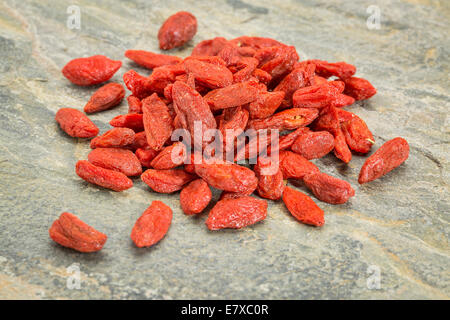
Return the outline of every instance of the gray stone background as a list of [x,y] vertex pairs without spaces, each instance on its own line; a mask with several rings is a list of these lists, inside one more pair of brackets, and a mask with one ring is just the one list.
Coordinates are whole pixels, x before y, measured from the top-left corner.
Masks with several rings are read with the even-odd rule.
[[[419,0],[351,1],[276,1],[272,0],[184,1],[25,1],[3,0],[0,4],[0,180],[0,298],[53,299],[131,299],[140,298],[161,299],[198,298],[361,299],[448,299],[450,294],[449,255],[449,170],[449,36],[450,5],[448,1]],[[74,172],[75,161],[87,158],[89,141],[72,139],[60,131],[53,116],[60,107],[82,108],[95,89],[73,86],[61,74],[61,68],[72,58],[102,54],[125,62],[112,81],[121,81],[123,73],[131,68],[146,74],[123,56],[125,49],[158,51],[157,32],[164,19],[179,10],[189,10],[199,19],[198,34],[186,47],[172,52],[186,57],[196,42],[216,36],[232,38],[242,35],[268,36],[296,46],[302,59],[313,58],[350,62],[358,67],[357,75],[369,79],[378,90],[378,94],[368,101],[357,103],[349,108],[364,119],[375,135],[377,148],[388,139],[401,136],[409,141],[412,153],[406,163],[384,178],[362,186],[357,185],[357,176],[365,157],[355,156],[349,165],[345,165],[330,155],[315,162],[323,171],[347,180],[354,186],[357,195],[346,204],[335,206],[316,201],[327,212],[324,228],[312,228],[296,222],[281,203],[270,202],[268,219],[256,225],[239,231],[209,232],[204,225],[206,214],[189,218],[181,212],[177,195],[154,194],[137,178],[133,188],[121,193],[110,192],[85,183]],[[82,254],[60,247],[49,239],[48,228],[62,211],[70,211],[109,236],[104,249],[96,254]],[[164,240],[152,248],[136,249],[128,237],[134,222],[155,198],[168,203],[174,210],[173,224]],[[128,109],[124,101],[119,108],[91,116],[102,132],[109,128],[108,120]],[[69,29],[67,7],[76,4],[81,10],[81,29]],[[366,22],[370,14],[366,10],[372,4],[381,11],[381,29],[368,29]],[[69,289],[67,284],[73,263],[80,267],[81,289]],[[380,289],[369,285],[376,275],[380,270]]]

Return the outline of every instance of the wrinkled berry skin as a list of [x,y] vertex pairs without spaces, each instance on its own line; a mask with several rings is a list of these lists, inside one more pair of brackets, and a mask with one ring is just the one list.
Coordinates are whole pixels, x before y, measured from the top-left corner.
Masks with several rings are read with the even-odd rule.
[[255,175],[255,174],[251,169],[232,163],[216,163],[208,164],[204,163],[195,165],[195,172],[210,185],[218,189],[233,192],[245,194],[250,194],[257,188],[258,180]]
[[159,30],[158,37],[160,49],[165,50],[169,50],[176,47],[180,47],[193,38],[197,31],[197,21],[195,16],[188,12],[180,11],[173,15],[168,18],[163,24]]
[[226,199],[218,201],[217,203],[210,212],[207,221],[205,222],[209,230],[217,230],[226,228],[239,229],[256,223],[265,219],[267,215],[267,201],[248,196],[245,196],[234,199]]
[[123,62],[112,60],[102,55],[96,55],[85,58],[79,58],[72,60],[63,67],[62,71],[63,75],[74,84],[82,86],[86,86],[98,84],[109,80],[121,66]]
[[142,100],[143,122],[148,145],[156,151],[161,150],[164,144],[170,137],[173,131],[172,118],[168,108],[164,102],[160,99],[156,93]]
[[119,148],[125,147],[132,144],[134,141],[135,134],[133,130],[128,128],[114,128],[109,130],[103,134],[91,140],[90,146],[92,149],[99,148],[108,148],[112,147]]
[[132,60],[137,64],[148,69],[152,69],[163,66],[168,65],[174,65],[182,62],[182,59],[178,57],[169,55],[155,53],[142,50],[128,50],[124,53],[126,57]]
[[319,200],[332,204],[342,204],[346,202],[350,197],[354,196],[355,192],[349,183],[345,181],[331,176],[321,172],[307,175],[303,178],[305,184],[314,194]]
[[87,104],[85,105],[84,110],[87,113],[92,113],[106,110],[114,107],[120,104],[125,95],[125,90],[121,84],[117,83],[108,83],[97,90],[91,97]]
[[265,158],[259,157],[257,163],[254,168],[254,172],[255,172],[258,179],[258,185],[257,189],[259,196],[269,199],[274,200],[280,199],[283,193],[285,186],[282,172],[277,164],[274,164],[274,174],[262,174],[264,173],[262,169],[266,168],[267,170],[271,165],[270,158]]
[[88,253],[91,252],[95,252],[101,250],[107,240],[107,236],[88,225],[71,213],[67,212],[63,212],[58,219],[54,221],[49,231],[50,238],[62,246],[70,248],[80,252]]
[[73,137],[82,138],[91,138],[96,136],[99,132],[98,128],[85,114],[80,111],[76,109],[70,108],[62,108],[57,111],[55,116],[55,120],[57,121],[63,131],[64,131],[69,135]]
[[124,149],[114,148],[98,148],[91,151],[88,156],[88,161],[94,165],[104,168],[120,172],[128,176],[137,176],[141,174],[142,170],[141,163],[132,151]]
[[182,189],[184,185],[195,179],[195,176],[184,171],[185,170],[177,169],[163,170],[147,169],[141,176],[142,181],[148,185],[153,191],[160,193],[172,193]]
[[200,213],[207,207],[211,200],[212,196],[211,190],[208,185],[203,179],[198,179],[191,182],[185,187],[183,189],[180,194],[180,202],[183,212],[187,215],[192,215]]
[[318,167],[313,163],[307,160],[307,159],[300,155],[290,151],[281,151],[279,155],[280,163],[280,168],[282,172],[284,179],[303,179],[307,175],[313,173],[319,172]]
[[376,152],[369,157],[363,165],[360,172],[358,182],[361,184],[369,182],[379,178],[396,168],[406,161],[409,155],[409,145],[405,139],[398,137],[384,143]]
[[109,189],[119,192],[130,188],[133,186],[133,182],[125,175],[123,173],[111,170],[96,166],[85,160],[81,160],[76,163],[76,171],[77,175],[87,182]]
[[158,153],[158,151],[156,151],[149,147],[150,146],[144,146],[146,147],[138,148],[135,152],[136,156],[139,160],[142,166],[143,167],[150,168],[152,160],[155,158]]
[[323,210],[319,208],[311,198],[303,193],[299,191],[293,189],[289,187],[285,187],[283,194],[283,201],[291,214],[299,221],[305,224],[321,227],[325,223]]
[[301,155],[308,160],[320,158],[324,156],[333,150],[334,146],[334,139],[333,135],[326,131],[320,131],[316,132],[309,132],[299,136],[291,147],[292,151]]
[[151,205],[145,210],[140,218],[136,222],[131,233],[131,238],[135,245],[140,248],[145,247],[149,247],[159,242],[166,234],[171,224],[173,214],[171,208],[160,201],[153,201]]
[[369,81],[365,79],[356,77],[351,77],[345,80],[345,87],[344,94],[353,97],[356,101],[368,99],[374,95],[375,95],[377,91]]

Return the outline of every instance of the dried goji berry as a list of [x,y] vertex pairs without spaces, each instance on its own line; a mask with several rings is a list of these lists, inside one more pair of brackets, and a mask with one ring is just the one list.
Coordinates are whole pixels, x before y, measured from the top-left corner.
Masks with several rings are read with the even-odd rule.
[[61,245],[75,250],[81,252],[95,252],[102,249],[107,240],[107,236],[88,225],[71,213],[67,212],[63,212],[57,220],[55,220],[49,230],[49,234],[51,239]]
[[233,74],[224,66],[219,65],[202,61],[197,59],[187,59],[183,62],[187,73],[192,73],[197,81],[202,85],[208,88],[214,89],[219,88],[226,87],[232,84],[233,80]]
[[340,62],[332,63],[326,61],[320,60],[309,60],[307,61],[316,65],[316,73],[320,76],[326,78],[333,76],[335,76],[341,79],[346,79],[352,77],[356,72],[356,67],[350,64],[344,62]]
[[87,104],[85,105],[84,110],[87,113],[92,113],[101,111],[109,109],[116,106],[121,102],[125,95],[125,90],[121,84],[115,83],[108,83],[97,90],[91,97]]
[[313,120],[317,118],[318,114],[318,110],[311,108],[310,109],[304,108],[291,108],[293,109],[288,109],[275,114],[273,116],[263,119],[258,119],[250,120],[247,127],[257,130],[266,129],[290,130],[309,125]]
[[157,151],[161,149],[166,141],[170,138],[173,131],[173,127],[172,123],[173,121],[168,108],[164,102],[155,94],[146,98],[142,102],[143,118],[143,122],[148,143],[151,148]]
[[309,161],[301,155],[288,151],[281,151],[279,155],[280,163],[280,170],[282,171],[284,179],[288,179],[292,178],[297,179],[303,179],[307,175],[312,173],[319,172],[318,167],[313,163]]
[[254,172],[250,169],[233,163],[223,162],[216,162],[214,163],[204,163],[195,165],[195,170],[198,176],[202,178],[210,185],[218,189],[245,194],[250,194],[257,188],[258,180],[256,177]]
[[126,57],[132,60],[137,64],[141,66],[149,69],[153,69],[161,66],[178,64],[178,63],[182,62],[182,59],[176,56],[167,55],[163,54],[159,54],[147,51],[141,50],[128,50],[124,53]]
[[91,140],[90,146],[92,149],[97,148],[111,148],[109,147],[117,148],[121,148],[126,147],[134,142],[135,135],[134,131],[128,128],[114,128],[109,130],[103,134]]
[[219,200],[230,199],[234,199],[242,197],[247,196],[247,195],[239,193],[237,193],[226,191],[222,191],[220,195]]
[[181,11],[174,14],[167,19],[160,28],[158,33],[158,37],[160,49],[167,50],[184,45],[187,42],[193,38],[197,31],[197,21],[194,15],[185,11]]
[[354,116],[351,120],[342,122],[341,127],[346,140],[347,144],[351,150],[361,153],[368,153],[375,142],[372,134],[363,120],[357,116],[353,114]]
[[323,157],[334,149],[334,139],[333,135],[326,131],[318,131],[316,132],[309,132],[299,136],[295,141],[291,148],[292,151],[301,155],[309,160]]
[[180,194],[180,202],[182,210],[185,214],[190,215],[201,213],[208,205],[212,197],[212,193],[210,188],[206,182],[202,179],[198,179],[191,182],[185,187],[183,189]]
[[217,203],[210,212],[206,224],[209,230],[217,230],[227,228],[239,229],[256,223],[265,219],[267,215],[267,201],[248,196],[245,196],[234,199],[226,199],[218,201]]
[[328,83],[318,85],[314,85],[298,89],[293,95],[293,104],[295,107],[308,108],[323,108],[331,105],[336,98],[340,93],[338,88],[328,82]]
[[141,100],[136,97],[132,95],[131,95],[127,97],[128,107],[129,107],[128,112],[129,113],[142,113],[142,105]]
[[[258,193],[261,197],[269,199],[274,200],[280,199],[283,193],[285,186],[282,173],[278,165],[278,164],[271,163],[270,158],[265,158],[259,157],[257,163],[254,168],[254,170],[258,179],[258,185],[257,189]],[[275,166],[273,169],[276,169],[273,174],[265,174],[263,168],[269,169],[271,165]],[[267,171],[272,171],[271,167],[271,169]]]
[[259,61],[256,59],[252,57],[244,57],[240,59],[236,65],[237,70],[238,70],[233,76],[233,82],[236,83],[247,81],[251,76],[256,69],[258,65]]
[[151,162],[158,153],[159,152],[154,150],[148,146],[142,148],[138,148],[135,153],[136,156],[139,160],[142,166],[145,167],[150,168],[151,166]]
[[116,191],[122,191],[130,188],[133,186],[133,182],[127,176],[120,172],[115,171],[96,166],[85,160],[81,160],[76,163],[76,173],[84,180],[90,183],[98,185],[102,187]]
[[335,131],[334,152],[335,156],[341,160],[345,163],[349,163],[352,157],[352,155],[346,141],[345,136],[340,128]]
[[151,167],[161,170],[166,169],[171,169],[183,164],[185,160],[187,155],[186,150],[186,146],[181,142],[176,142],[170,146],[166,147],[153,159],[151,163]]
[[151,169],[147,169],[141,176],[141,178],[150,188],[156,192],[163,193],[172,193],[182,189],[184,185],[196,178],[195,175],[190,174],[180,169],[159,170]]
[[405,139],[398,137],[384,143],[379,149],[366,160],[361,169],[358,181],[361,184],[375,180],[383,176],[397,167],[407,160],[409,153],[409,145]]
[[344,94],[352,97],[357,100],[361,100],[368,99],[376,94],[376,90],[368,80],[362,78],[352,77],[345,80],[345,87]]
[[284,98],[285,93],[281,91],[279,92],[260,92],[257,97],[255,101],[251,102],[248,107],[251,119],[262,119],[267,118],[273,115],[275,111],[279,108]]
[[224,150],[226,151],[234,149],[235,143],[235,137],[242,133],[246,127],[249,117],[249,113],[245,108],[240,107],[225,109],[221,118],[219,122],[219,129],[222,134],[224,146]]
[[[174,108],[181,124],[183,128],[188,129],[192,137],[194,137],[194,123],[197,121],[201,122],[202,128],[202,132],[204,133],[209,129],[217,129],[217,124],[211,111],[208,105],[200,94],[183,82],[178,81],[173,84],[172,94],[174,102]],[[204,141],[205,145],[209,141]]]
[[89,153],[88,158],[89,162],[97,166],[116,171],[120,172],[128,176],[139,176],[142,172],[142,168],[138,158],[134,155],[132,151],[124,149],[114,148],[98,148],[93,150]]
[[[166,65],[168,66],[163,66],[155,68],[152,73],[148,78],[148,88],[152,93],[155,92],[159,94],[163,95],[165,87],[170,84],[176,80],[177,75],[173,68],[177,68],[177,65]],[[184,74],[184,69],[183,72]]]
[[331,176],[325,173],[317,172],[304,176],[303,180],[305,184],[313,193],[319,200],[332,204],[342,204],[346,202],[350,197],[354,196],[355,192],[349,183],[345,181]]
[[131,129],[135,132],[139,132],[144,131],[143,114],[131,113],[129,114],[119,115],[113,118],[109,123],[110,125],[114,127],[127,128]]
[[[301,127],[292,132],[280,137],[279,140],[278,146],[278,150],[285,150],[291,148],[292,145],[299,136],[308,132],[309,132],[309,128],[307,127]],[[271,146],[268,153],[269,154],[275,150],[277,149]]]
[[204,96],[205,101],[209,104],[213,112],[220,109],[224,109],[243,105],[251,102],[255,100],[258,96],[259,92],[257,88],[247,82],[242,83],[238,83],[222,88],[213,90]]
[[152,94],[154,92],[150,86],[150,82],[148,78],[143,76],[139,74],[134,70],[130,70],[123,74],[123,80],[127,88],[132,92],[133,96],[137,97],[138,99],[142,99]]
[[72,60],[63,67],[62,71],[63,75],[73,83],[77,85],[84,86],[98,84],[109,80],[121,66],[123,62],[112,60],[102,55],[96,55],[85,58],[79,58]]
[[85,114],[80,111],[76,109],[70,108],[61,108],[56,112],[55,118],[62,130],[72,137],[83,138],[91,138],[96,136],[99,132],[98,128]]
[[166,234],[171,224],[173,214],[171,208],[160,201],[153,201],[149,207],[145,210],[141,216],[136,222],[131,233],[131,238],[135,245],[140,248],[143,247],[149,247],[159,242]]
[[125,147],[126,148],[131,150],[134,151],[140,148],[144,148],[148,146],[148,145],[145,133],[143,130],[142,132],[136,133],[134,136],[133,142]]
[[299,191],[293,189],[289,187],[285,187],[283,194],[283,201],[291,214],[299,221],[305,224],[321,227],[325,223],[324,218],[324,211],[320,208],[317,205],[310,197]]
[[342,94],[338,94],[334,100],[333,99],[332,105],[339,108],[351,105],[355,102],[355,100],[354,98],[347,95],[340,93]]
[[287,46],[283,45],[283,46],[266,47],[259,50],[255,53],[254,57],[260,61],[259,68],[271,74],[272,78],[271,84],[272,83],[276,82],[292,71],[295,64],[298,61],[299,57],[294,46]]
[[240,47],[250,47],[254,49],[260,49],[268,47],[281,46],[285,46],[285,45],[275,39],[262,37],[248,36],[242,36],[237,38],[230,40],[231,43],[235,44]]
[[260,82],[266,84],[266,85],[269,84],[272,79],[272,76],[267,72],[258,68],[256,68],[253,72],[253,76]]

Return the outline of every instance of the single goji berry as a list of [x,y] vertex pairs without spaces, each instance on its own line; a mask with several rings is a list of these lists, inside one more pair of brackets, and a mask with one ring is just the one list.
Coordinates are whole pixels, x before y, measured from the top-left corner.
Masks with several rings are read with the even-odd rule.
[[91,97],[87,104],[85,105],[84,110],[87,113],[92,113],[106,110],[116,106],[121,102],[125,95],[125,90],[121,84],[115,83],[108,83],[97,90]]
[[368,80],[362,78],[352,77],[345,80],[345,87],[344,94],[352,97],[357,100],[364,100],[369,98],[376,94],[376,90]]
[[85,58],[79,58],[72,60],[66,64],[62,70],[63,75],[73,83],[82,86],[87,86],[101,83],[110,79],[122,65],[122,61],[114,61],[102,55],[96,55]]
[[161,193],[172,193],[182,189],[184,185],[196,178],[195,175],[190,174],[181,169],[158,170],[152,169],[147,169],[141,176],[141,178],[150,188],[156,192]]
[[139,74],[134,70],[130,70],[123,74],[123,80],[127,88],[131,91],[133,95],[139,99],[143,99],[148,96],[154,92],[150,86],[150,82],[148,78],[143,76]]
[[235,44],[240,47],[250,47],[254,49],[260,49],[268,47],[281,46],[285,46],[284,44],[274,39],[270,38],[261,37],[249,36],[243,36],[230,40],[231,43]]
[[298,61],[299,57],[294,46],[280,46],[266,47],[259,50],[255,53],[254,58],[258,59],[260,63],[258,67],[264,71],[268,72],[272,77],[271,83],[274,84],[281,79],[286,75],[292,71],[296,62]]
[[225,38],[221,37],[217,37],[212,39],[202,41],[196,45],[192,51],[191,56],[214,56],[218,54],[228,42]]
[[178,63],[182,62],[182,59],[176,56],[167,55],[163,54],[159,54],[147,51],[141,50],[128,50],[124,53],[126,57],[132,60],[137,64],[148,69],[153,69],[161,66],[178,64]]
[[139,132],[144,131],[143,114],[131,113],[129,114],[119,115],[113,118],[109,123],[110,125],[114,127],[127,128],[131,129],[135,132]]
[[131,150],[134,151],[140,148],[144,148],[148,146],[148,145],[145,133],[143,130],[142,132],[136,133],[134,136],[133,142],[125,147],[126,148]]
[[247,82],[233,84],[224,88],[216,89],[211,91],[203,97],[208,104],[213,112],[218,110],[223,109],[239,106],[249,103],[257,99],[259,93],[257,88]]
[[248,127],[256,130],[265,129],[291,130],[306,126],[316,119],[318,115],[318,111],[312,108],[308,109],[306,108],[291,108],[293,109],[288,109],[275,114],[273,116],[263,119],[259,119],[249,120]]
[[279,139],[278,148],[274,148],[272,145],[268,151],[268,154],[276,150],[280,150],[278,151],[285,150],[291,148],[292,145],[299,136],[306,133],[310,130],[308,127],[301,127],[287,134],[280,137]]
[[205,222],[209,230],[217,230],[227,228],[239,229],[256,223],[265,219],[267,215],[267,201],[248,196],[244,196],[234,199],[226,199],[218,201],[209,214],[208,218]]
[[67,212],[63,212],[57,220],[55,220],[49,230],[49,234],[51,239],[61,245],[75,250],[81,252],[86,252],[86,253],[98,251],[102,249],[107,240],[107,236],[88,225],[71,213]]
[[351,105],[355,102],[355,99],[353,97],[340,93],[342,94],[338,94],[334,100],[333,99],[332,105],[339,108]]
[[181,11],[174,14],[167,19],[160,28],[158,33],[158,37],[160,49],[167,50],[184,45],[187,42],[193,38],[197,31],[197,21],[194,15],[185,11]]
[[96,136],[99,132],[98,128],[85,114],[80,111],[76,109],[70,108],[61,108],[56,112],[55,118],[62,130],[72,137],[83,138],[91,138]]
[[334,149],[334,139],[333,135],[326,131],[318,131],[316,132],[309,132],[299,136],[292,145],[291,150],[301,155],[309,160],[323,157]]
[[350,197],[354,196],[355,192],[349,183],[345,181],[331,176],[325,173],[317,172],[304,176],[303,180],[305,184],[313,193],[319,200],[332,204],[342,204],[348,201]]
[[291,214],[299,221],[305,224],[321,227],[325,223],[324,218],[324,211],[320,208],[317,205],[310,197],[299,191],[293,189],[289,187],[285,187],[283,194],[283,201],[286,206]]
[[192,73],[198,83],[208,88],[214,89],[219,88],[226,87],[232,84],[233,80],[233,75],[229,69],[225,66],[220,65],[202,61],[197,59],[187,59],[183,62],[187,73]]
[[224,150],[226,151],[233,150],[235,145],[235,138],[242,133],[245,129],[247,125],[249,117],[249,112],[245,109],[241,107],[231,108],[225,109],[221,118],[219,121],[219,129],[221,133],[223,138]]
[[90,146],[92,149],[97,148],[108,148],[112,147],[117,148],[121,148],[126,147],[134,142],[135,135],[134,131],[128,128],[114,128],[109,130],[103,134],[91,140]]
[[350,64],[344,62],[340,62],[332,63],[326,61],[320,60],[309,60],[307,61],[316,65],[316,74],[324,78],[328,78],[332,76],[335,76],[339,78],[344,80],[353,76],[356,72],[356,67]]
[[120,172],[128,176],[139,176],[142,172],[142,168],[140,162],[133,152],[129,150],[116,148],[96,148],[89,153],[88,157],[88,161],[93,164],[97,166],[116,171]]
[[269,84],[272,79],[272,78],[271,74],[265,71],[258,68],[256,68],[253,72],[253,74],[252,74],[258,81],[267,85],[268,84]]
[[341,125],[342,131],[345,137],[348,147],[352,150],[361,153],[368,153],[375,142],[372,134],[363,120],[357,116],[353,114],[354,115],[351,120],[342,122]]
[[290,151],[281,151],[279,155],[280,166],[280,170],[282,171],[284,179],[291,179],[289,178],[298,179],[303,179],[307,175],[312,173],[319,172],[318,167],[313,163],[309,161],[301,155],[294,153]]
[[173,214],[171,208],[160,201],[153,201],[149,207],[145,210],[141,216],[136,222],[133,228],[130,236],[135,245],[140,248],[143,247],[149,247],[159,242],[166,234],[171,224]]
[[164,102],[155,94],[142,100],[143,122],[148,144],[151,148],[158,151],[162,148],[164,144],[171,136],[173,131],[173,127],[172,123],[173,121],[168,108]]
[[281,91],[277,92],[260,92],[257,97],[255,101],[251,102],[248,107],[251,119],[262,119],[267,118],[273,115],[274,113],[279,107],[284,99],[285,93]]
[[170,146],[166,147],[160,151],[160,153],[152,160],[151,165],[152,168],[161,170],[166,169],[170,169],[174,168],[183,164],[187,156],[186,146],[181,142],[176,142]]
[[236,65],[237,71],[234,73],[233,78],[233,82],[236,83],[247,81],[248,81],[257,67],[259,62],[258,60],[252,57],[244,57],[240,59]]
[[323,108],[331,105],[336,98],[340,93],[338,88],[328,82],[328,83],[318,85],[314,85],[298,89],[293,95],[293,103],[294,107],[309,108]]
[[[282,173],[277,163],[272,163],[269,158],[263,157],[259,157],[257,163],[254,168],[255,173],[258,180],[258,185],[257,189],[258,193],[261,197],[273,200],[277,200],[281,198],[285,186]],[[266,173],[264,169],[269,172]],[[271,166],[275,166],[272,169]]]
[[182,210],[185,214],[190,215],[201,213],[208,205],[212,197],[212,193],[210,188],[206,182],[202,179],[198,179],[191,182],[185,187],[183,189],[180,194],[180,202]]
[[122,191],[130,188],[133,186],[133,182],[127,176],[120,172],[96,166],[85,160],[81,160],[76,163],[76,173],[84,180],[90,183],[98,185],[102,187],[116,191]]
[[398,137],[386,142],[373,154],[366,160],[362,167],[359,175],[358,182],[361,184],[372,181],[381,177],[399,166],[406,161],[409,155],[409,145],[405,139]]
[[209,163],[195,164],[195,170],[196,174],[205,180],[210,185],[218,189],[245,194],[250,194],[257,188],[258,180],[256,177],[254,172],[250,169],[233,163],[225,162],[215,162],[213,163]]

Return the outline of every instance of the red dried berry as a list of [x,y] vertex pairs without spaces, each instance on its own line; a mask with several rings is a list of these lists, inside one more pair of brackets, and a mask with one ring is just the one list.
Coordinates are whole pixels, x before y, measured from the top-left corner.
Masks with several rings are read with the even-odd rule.
[[55,116],[55,120],[57,121],[63,131],[64,131],[69,135],[73,137],[82,138],[91,138],[96,136],[99,132],[98,128],[85,114],[80,111],[76,109],[70,108],[62,108],[57,111]]
[[158,151],[162,148],[165,143],[171,136],[174,129],[172,123],[173,121],[168,108],[164,102],[155,94],[142,100],[143,122],[148,144],[151,148]]
[[291,214],[299,221],[305,224],[321,227],[325,223],[324,218],[324,211],[320,208],[315,203],[310,197],[299,191],[293,189],[289,187],[285,187],[283,194],[283,201]]
[[107,240],[107,236],[88,225],[71,213],[67,212],[63,212],[57,220],[55,220],[49,230],[49,235],[52,240],[65,247],[71,248],[77,251],[86,253],[98,251],[102,249]]
[[222,88],[211,91],[203,97],[208,104],[213,112],[218,110],[223,109],[239,106],[249,103],[257,99],[259,93],[257,88],[247,82],[242,83],[238,83]]
[[167,50],[184,45],[187,42],[193,38],[197,31],[197,21],[194,15],[188,12],[180,11],[173,15],[168,18],[163,24],[159,30],[158,37],[160,49]]
[[72,60],[63,67],[62,71],[63,75],[73,83],[77,85],[84,86],[98,84],[106,81],[110,79],[122,65],[122,61],[114,61],[102,55],[97,55],[85,58],[79,58]]
[[195,176],[184,171],[185,170],[178,169],[162,170],[148,169],[141,175],[141,179],[153,190],[160,193],[172,193],[182,189],[184,185],[193,180]]
[[314,194],[319,200],[332,204],[342,204],[348,201],[350,197],[354,196],[355,192],[349,183],[345,181],[331,176],[325,173],[317,172],[318,173],[309,174],[304,177],[303,180],[305,184]]
[[232,84],[233,80],[233,74],[224,66],[207,62],[202,61],[198,59],[187,59],[183,62],[187,73],[192,73],[198,83],[208,88],[214,89],[219,88],[226,87]]
[[315,69],[316,74],[324,78],[328,78],[332,76],[335,76],[343,80],[352,77],[356,72],[356,67],[350,64],[344,62],[340,62],[332,63],[326,61],[320,60],[309,60],[307,61],[316,65],[316,71]]
[[249,120],[248,127],[256,130],[265,129],[291,130],[306,126],[316,119],[318,115],[318,111],[316,109],[296,108],[292,108],[280,112],[270,117],[262,119]]
[[345,87],[344,94],[352,97],[357,100],[361,100],[368,99],[376,94],[376,90],[368,80],[362,78],[352,77],[345,80]]
[[180,202],[183,212],[188,215],[192,215],[200,213],[206,208],[211,200],[212,196],[211,190],[206,182],[202,179],[198,179],[191,182],[185,187],[183,189],[180,194]]
[[279,155],[280,163],[280,168],[283,174],[284,179],[303,179],[307,175],[312,173],[319,172],[318,167],[313,163],[309,161],[301,155],[288,151],[281,151]]
[[121,84],[115,83],[108,83],[97,90],[91,97],[87,104],[85,105],[84,110],[87,113],[92,113],[106,110],[116,106],[120,104],[125,95],[125,90]]
[[90,183],[98,185],[105,188],[120,192],[121,191],[131,188],[133,186],[133,182],[125,175],[123,173],[111,170],[96,166],[85,160],[81,160],[76,163],[76,173],[84,180]]
[[126,57],[132,60],[137,64],[148,69],[152,69],[163,66],[168,65],[174,65],[182,62],[182,59],[176,56],[167,55],[163,54],[159,54],[147,51],[141,50],[128,50],[124,53]]
[[210,212],[206,224],[209,230],[217,230],[227,228],[239,229],[256,223],[265,219],[267,215],[267,201],[258,199],[248,196],[245,196],[234,199],[226,199],[218,201],[217,203]]
[[270,162],[270,158],[265,158],[259,157],[257,163],[254,168],[255,173],[258,180],[258,185],[257,189],[258,193],[261,197],[273,200],[277,200],[281,198],[285,185],[283,178],[283,175],[278,164]]
[[153,201],[149,207],[145,210],[141,216],[136,222],[131,233],[131,238],[135,245],[140,248],[143,247],[149,247],[159,242],[166,234],[171,224],[173,214],[171,208],[160,201]]
[[397,167],[407,160],[409,153],[409,145],[405,139],[398,137],[384,143],[379,149],[366,160],[361,169],[358,181],[361,184],[375,180],[383,176]]
[[151,165],[154,169],[162,170],[167,169],[172,169],[183,164],[185,160],[187,155],[186,146],[181,142],[177,142],[161,150],[161,152],[152,160]]
[[141,164],[137,157],[130,150],[115,148],[98,148],[91,151],[88,156],[88,161],[94,165],[104,168],[120,172],[128,176],[137,176],[142,173],[142,169]]
[[325,131],[319,131],[317,132],[309,132],[299,136],[295,141],[291,148],[292,151],[301,155],[305,158],[309,160],[323,157],[334,149],[334,137],[329,132]]
[[144,130],[143,115],[144,114],[129,113],[131,114],[126,114],[117,116],[112,119],[109,123],[112,127],[127,128],[131,129],[135,132],[140,132]]
[[132,95],[131,95],[127,97],[127,102],[129,107],[128,112],[129,113],[142,113],[142,105],[141,100],[136,97]]
[[90,146],[92,149],[99,148],[122,148],[127,146],[133,143],[135,135],[134,131],[128,128],[114,128],[109,130],[103,134],[91,140]]

